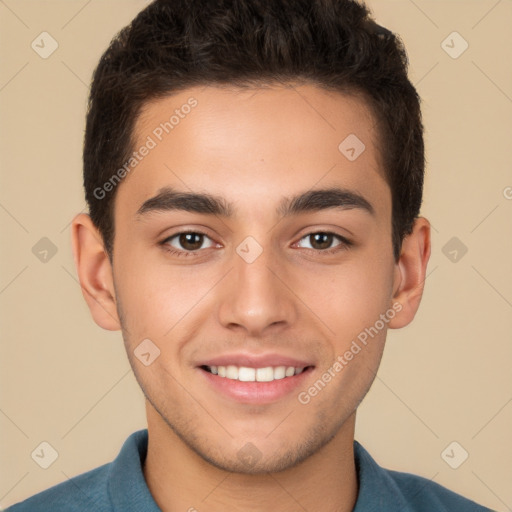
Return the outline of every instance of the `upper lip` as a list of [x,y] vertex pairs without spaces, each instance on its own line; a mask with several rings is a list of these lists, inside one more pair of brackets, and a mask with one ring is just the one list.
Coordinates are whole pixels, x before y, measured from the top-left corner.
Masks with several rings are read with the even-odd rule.
[[271,367],[276,367],[280,366],[304,368],[308,366],[313,366],[312,362],[307,360],[274,353],[258,354],[236,353],[224,354],[202,361],[198,366],[227,366],[232,365],[240,367],[258,368]]

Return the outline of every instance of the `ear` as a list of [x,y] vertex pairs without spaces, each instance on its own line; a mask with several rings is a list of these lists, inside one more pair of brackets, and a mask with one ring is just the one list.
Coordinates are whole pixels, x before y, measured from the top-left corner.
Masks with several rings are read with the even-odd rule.
[[95,322],[101,327],[108,330],[120,330],[120,324],[117,311],[112,268],[111,264],[105,249],[101,235],[88,214],[79,214],[73,219],[71,227],[74,260],[83,294]]
[[401,305],[401,308],[395,317],[389,321],[388,327],[396,329],[404,327],[412,321],[418,309],[423,294],[427,263],[428,263],[431,251],[430,224],[428,220],[419,216],[415,221],[412,233],[404,238],[399,260],[395,266],[395,272],[392,303]]

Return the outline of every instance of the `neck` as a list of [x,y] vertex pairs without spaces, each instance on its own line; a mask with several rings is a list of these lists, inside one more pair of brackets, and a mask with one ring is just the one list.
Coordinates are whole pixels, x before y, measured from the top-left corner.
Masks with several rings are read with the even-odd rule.
[[358,486],[353,449],[355,413],[345,422],[333,439],[314,454],[296,466],[276,473],[254,474],[231,473],[218,468],[207,462],[181,440],[152,408],[148,405],[148,450],[143,471],[146,482],[155,501],[163,512],[188,511],[223,512],[227,510],[241,510],[249,512],[262,512],[270,510],[290,511],[305,510],[309,512],[352,512],[357,498]]

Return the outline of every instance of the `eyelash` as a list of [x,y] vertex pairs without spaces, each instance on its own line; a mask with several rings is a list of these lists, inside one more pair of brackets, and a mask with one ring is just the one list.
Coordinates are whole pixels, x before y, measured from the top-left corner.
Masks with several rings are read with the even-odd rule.
[[[338,234],[330,231],[325,231],[313,231],[303,236],[299,241],[315,234],[319,234],[332,235],[340,240],[341,244],[329,249],[319,250],[321,249],[306,249],[323,255],[330,255],[347,249],[353,246],[353,242]],[[181,257],[185,257],[196,256],[200,249],[192,251],[181,250],[177,250],[168,245],[168,242],[180,235],[185,234],[198,234],[210,238],[207,234],[199,230],[192,231],[184,231],[178,232],[168,237],[160,243],[166,251],[174,256]]]

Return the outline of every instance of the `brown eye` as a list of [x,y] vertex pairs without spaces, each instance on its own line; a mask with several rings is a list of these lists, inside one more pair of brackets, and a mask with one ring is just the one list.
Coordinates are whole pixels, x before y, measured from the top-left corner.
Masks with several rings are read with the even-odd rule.
[[312,248],[322,250],[330,248],[333,240],[333,234],[329,233],[316,233],[308,236],[310,237]]
[[179,235],[178,240],[181,246],[182,247],[187,250],[196,250],[200,248],[203,242],[203,235],[198,233],[183,233]]
[[[318,252],[330,253],[345,249],[351,246],[353,244],[348,240],[341,236],[331,232],[324,232],[322,231],[308,234],[302,238],[299,244],[303,241],[309,242],[309,246],[301,246]],[[333,245],[333,241],[338,240],[337,244]]]
[[[205,234],[200,232],[183,232],[172,235],[162,242],[162,245],[166,246],[171,253],[178,254],[186,254],[206,248],[213,247],[214,245],[213,241]],[[203,247],[204,243],[206,240],[210,241],[210,245]]]

